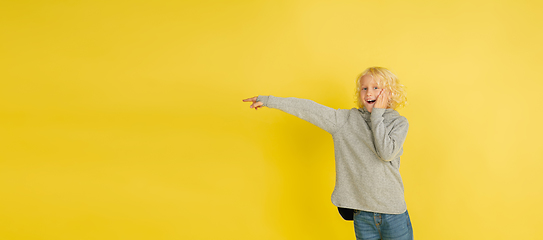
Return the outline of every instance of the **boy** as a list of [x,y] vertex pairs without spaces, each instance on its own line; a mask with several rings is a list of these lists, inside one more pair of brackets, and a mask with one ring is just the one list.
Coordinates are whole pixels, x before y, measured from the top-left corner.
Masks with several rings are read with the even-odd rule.
[[387,239],[402,240],[413,239],[413,232],[404,197],[403,183],[399,170],[401,157],[408,129],[408,120],[393,109],[403,106],[406,102],[405,90],[394,74],[385,68],[373,67],[365,70],[357,79],[356,97],[358,108],[336,110],[316,103],[309,100],[293,98],[282,98],[271,96],[261,96],[245,99],[244,102],[252,102],[251,108],[259,109],[264,106],[278,109],[310,122],[328,132],[332,135],[334,143],[336,166],[336,182],[332,197],[332,201],[346,220],[354,220],[355,234],[357,239]]

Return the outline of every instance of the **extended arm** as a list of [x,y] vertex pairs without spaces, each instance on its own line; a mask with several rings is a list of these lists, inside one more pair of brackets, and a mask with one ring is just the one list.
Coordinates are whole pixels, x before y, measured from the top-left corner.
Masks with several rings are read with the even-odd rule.
[[264,106],[278,109],[307,121],[317,126],[330,133],[335,132],[338,127],[338,123],[340,122],[338,114],[338,110],[333,109],[322,105],[310,100],[295,98],[285,98],[270,96],[259,96],[256,99],[252,98],[246,101],[253,101],[251,108],[260,108]]

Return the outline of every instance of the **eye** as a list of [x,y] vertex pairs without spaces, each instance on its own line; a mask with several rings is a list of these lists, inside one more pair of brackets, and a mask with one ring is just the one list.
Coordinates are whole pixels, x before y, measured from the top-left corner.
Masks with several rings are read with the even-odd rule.
[[374,87],[374,89],[378,89],[378,87]]
[[364,89],[364,91],[368,89],[366,88],[362,88],[363,91]]

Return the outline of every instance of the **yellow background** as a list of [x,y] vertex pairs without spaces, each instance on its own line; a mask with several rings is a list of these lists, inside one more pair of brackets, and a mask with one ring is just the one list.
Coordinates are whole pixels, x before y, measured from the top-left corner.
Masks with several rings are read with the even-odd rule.
[[541,105],[543,50],[543,5],[541,1],[344,1],[166,1],[1,1],[0,12],[0,240],[35,239],[354,239],[352,223],[343,221],[330,201],[334,183],[333,145],[329,134],[306,122],[274,109],[251,110],[241,99],[258,95],[307,98],[334,108],[353,108],[354,78],[369,66],[383,66],[393,70],[407,87],[409,105],[399,111],[411,121],[401,169],[406,191],[405,195],[417,239],[543,239],[543,197]]

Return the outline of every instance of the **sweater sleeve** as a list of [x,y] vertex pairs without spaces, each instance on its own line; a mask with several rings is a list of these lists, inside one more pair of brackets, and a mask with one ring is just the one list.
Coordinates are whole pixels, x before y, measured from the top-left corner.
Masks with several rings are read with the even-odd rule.
[[400,156],[403,152],[403,144],[406,138],[408,129],[408,122],[405,117],[401,117],[394,120],[394,123],[389,126],[384,125],[384,119],[383,115],[386,109],[374,108],[371,114],[371,126],[373,134],[375,147],[377,154],[381,160],[386,161],[391,161],[395,159]]
[[270,96],[258,96],[257,101],[262,102],[264,106],[278,109],[307,121],[332,134],[337,130],[342,122],[346,121],[346,117],[338,110],[322,105],[310,100],[290,97],[291,98],[285,98]]

